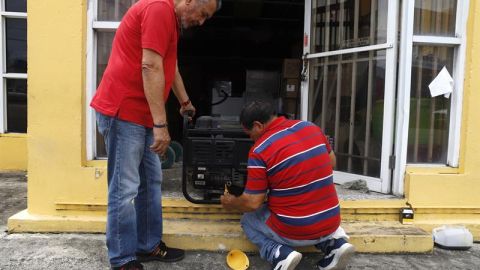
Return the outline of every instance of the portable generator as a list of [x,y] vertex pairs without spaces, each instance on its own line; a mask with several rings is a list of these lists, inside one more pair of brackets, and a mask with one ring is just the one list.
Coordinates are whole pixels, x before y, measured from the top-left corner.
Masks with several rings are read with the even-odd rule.
[[209,116],[202,116],[197,119],[194,125],[188,121],[188,116],[184,116],[183,123],[183,146],[184,150],[183,157],[182,184],[182,190],[186,199],[193,203],[206,204],[214,204],[220,202],[219,198],[224,192],[226,188],[232,194],[237,196],[242,193],[246,182],[248,153],[253,143],[253,142],[244,132],[237,120],[219,117]]

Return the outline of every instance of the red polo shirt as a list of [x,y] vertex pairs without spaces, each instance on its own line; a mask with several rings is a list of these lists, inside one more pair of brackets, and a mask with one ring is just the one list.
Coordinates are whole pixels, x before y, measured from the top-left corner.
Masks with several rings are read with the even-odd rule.
[[147,48],[155,51],[163,57],[165,79],[164,100],[167,100],[175,75],[177,56],[178,26],[173,0],[140,0],[129,9],[122,20],[116,32],[109,61],[100,84],[90,105],[97,111],[108,116],[116,116],[120,119],[138,124],[147,127],[153,127],[153,121],[143,88],[142,67],[142,49]]
[[340,207],[333,180],[333,170],[329,154],[331,147],[319,127],[309,122],[294,120],[288,120],[280,116],[272,122],[250,150],[248,162],[248,174],[246,186],[244,192],[248,194],[264,194],[268,191],[268,204],[271,214],[266,222],[269,227],[278,234],[289,239],[304,240],[318,239],[334,232],[340,226]]

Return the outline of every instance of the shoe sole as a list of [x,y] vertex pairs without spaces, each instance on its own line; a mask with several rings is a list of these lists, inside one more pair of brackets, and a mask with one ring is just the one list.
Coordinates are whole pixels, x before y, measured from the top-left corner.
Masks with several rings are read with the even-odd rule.
[[172,262],[176,262],[181,260],[184,259],[185,255],[184,255],[180,257],[169,259],[164,259],[153,257],[141,257],[137,255],[137,261],[142,262],[158,261],[163,262],[168,262],[166,263]]
[[[290,270],[294,270],[301,260],[302,258],[302,254],[298,252],[294,251],[289,254],[285,260],[288,265],[288,267],[284,270]],[[278,269],[279,268],[275,268],[274,270]],[[281,268],[281,270],[283,270],[285,269]]]
[[337,257],[338,256],[334,257],[334,259],[331,264],[334,267],[330,268],[323,268],[326,270],[341,270],[345,269],[350,259],[355,252],[355,250],[354,246],[348,243],[346,243],[340,247],[338,251],[341,255]]

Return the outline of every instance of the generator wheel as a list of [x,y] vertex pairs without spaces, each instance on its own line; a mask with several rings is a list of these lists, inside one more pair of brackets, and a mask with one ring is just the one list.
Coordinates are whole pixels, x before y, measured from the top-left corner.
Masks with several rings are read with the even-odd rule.
[[171,141],[170,143],[170,147],[174,150],[175,154],[175,162],[177,162],[182,161],[183,155],[183,147],[179,142],[175,141]]
[[161,161],[161,165],[162,169],[168,169],[172,167],[175,161],[175,151],[169,146],[166,151],[166,153],[162,156],[159,155]]

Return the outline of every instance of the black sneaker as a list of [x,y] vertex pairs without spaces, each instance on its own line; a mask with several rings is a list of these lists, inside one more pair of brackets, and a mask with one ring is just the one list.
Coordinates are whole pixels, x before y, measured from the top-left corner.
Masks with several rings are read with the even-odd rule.
[[297,266],[300,261],[302,257],[302,254],[298,252],[287,246],[281,245],[276,252],[272,263],[272,270],[293,270]]
[[324,258],[319,261],[316,266],[318,270],[336,270],[345,269],[350,259],[354,253],[355,249],[353,245],[349,243],[343,238],[328,240],[323,243],[316,245],[316,247],[322,250],[325,254]]
[[142,270],[144,269],[142,264],[137,261],[138,260],[133,260],[121,266],[117,267],[114,267],[111,269],[116,270]]
[[182,260],[185,256],[185,251],[181,249],[167,247],[163,241],[150,253],[137,253],[137,259],[141,262],[156,261],[169,262],[173,262]]

